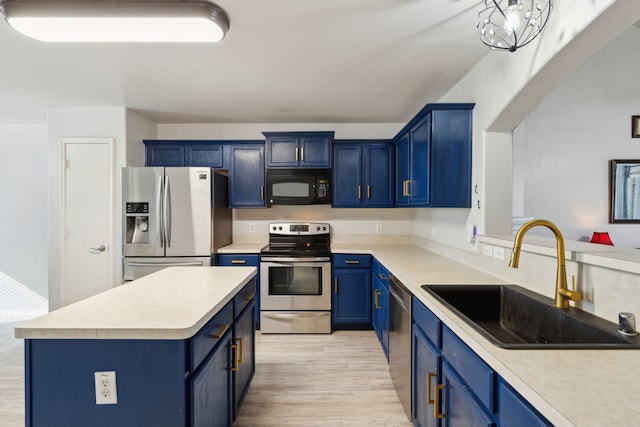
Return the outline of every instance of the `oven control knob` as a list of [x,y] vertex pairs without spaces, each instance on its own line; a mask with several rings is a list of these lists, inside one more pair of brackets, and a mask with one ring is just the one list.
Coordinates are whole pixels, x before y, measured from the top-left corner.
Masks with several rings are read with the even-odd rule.
[[278,230],[282,230],[282,226],[280,226],[279,225]]
[[275,231],[277,227],[275,226],[274,226],[271,228]]
[[317,226],[316,229],[318,231],[320,231],[321,227],[319,226]]

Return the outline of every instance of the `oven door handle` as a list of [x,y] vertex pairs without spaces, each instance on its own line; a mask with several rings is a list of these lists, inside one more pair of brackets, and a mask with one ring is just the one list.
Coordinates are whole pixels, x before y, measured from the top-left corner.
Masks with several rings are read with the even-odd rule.
[[327,263],[331,262],[329,257],[317,257],[301,258],[279,257],[262,257],[261,262],[265,263],[269,263],[285,265],[299,265],[302,263],[320,263],[322,262]]

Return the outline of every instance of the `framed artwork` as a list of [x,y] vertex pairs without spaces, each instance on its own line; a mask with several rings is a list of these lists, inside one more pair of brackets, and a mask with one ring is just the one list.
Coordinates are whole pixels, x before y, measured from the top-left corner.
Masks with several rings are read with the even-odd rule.
[[609,223],[640,223],[640,159],[630,160],[621,160],[615,159],[610,161],[609,187],[610,215]]
[[632,138],[640,138],[640,116],[632,116],[632,120],[631,133]]

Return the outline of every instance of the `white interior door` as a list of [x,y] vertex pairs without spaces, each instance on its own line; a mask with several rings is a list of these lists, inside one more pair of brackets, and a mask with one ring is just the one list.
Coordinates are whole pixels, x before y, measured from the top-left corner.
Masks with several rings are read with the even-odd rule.
[[112,288],[112,267],[113,251],[111,238],[113,234],[112,207],[113,194],[112,181],[112,162],[113,140],[109,139],[62,139],[63,157],[63,200],[62,225],[63,235],[61,259],[61,305],[67,305]]

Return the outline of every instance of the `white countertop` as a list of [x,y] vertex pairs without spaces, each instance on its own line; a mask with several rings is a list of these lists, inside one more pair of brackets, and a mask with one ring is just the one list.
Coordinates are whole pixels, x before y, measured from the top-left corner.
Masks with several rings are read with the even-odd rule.
[[16,325],[15,332],[16,338],[43,339],[69,338],[84,339],[183,339],[190,338],[228,302],[256,273],[256,267],[170,267],[78,302],[61,308],[38,318]]
[[640,394],[640,350],[510,350],[496,347],[421,288],[421,284],[463,284],[504,283],[499,279],[417,246],[396,244],[333,244],[331,251],[335,253],[367,253],[373,255],[423,303],[488,364],[557,427],[571,426],[590,427],[640,425],[640,406],[637,399]]

